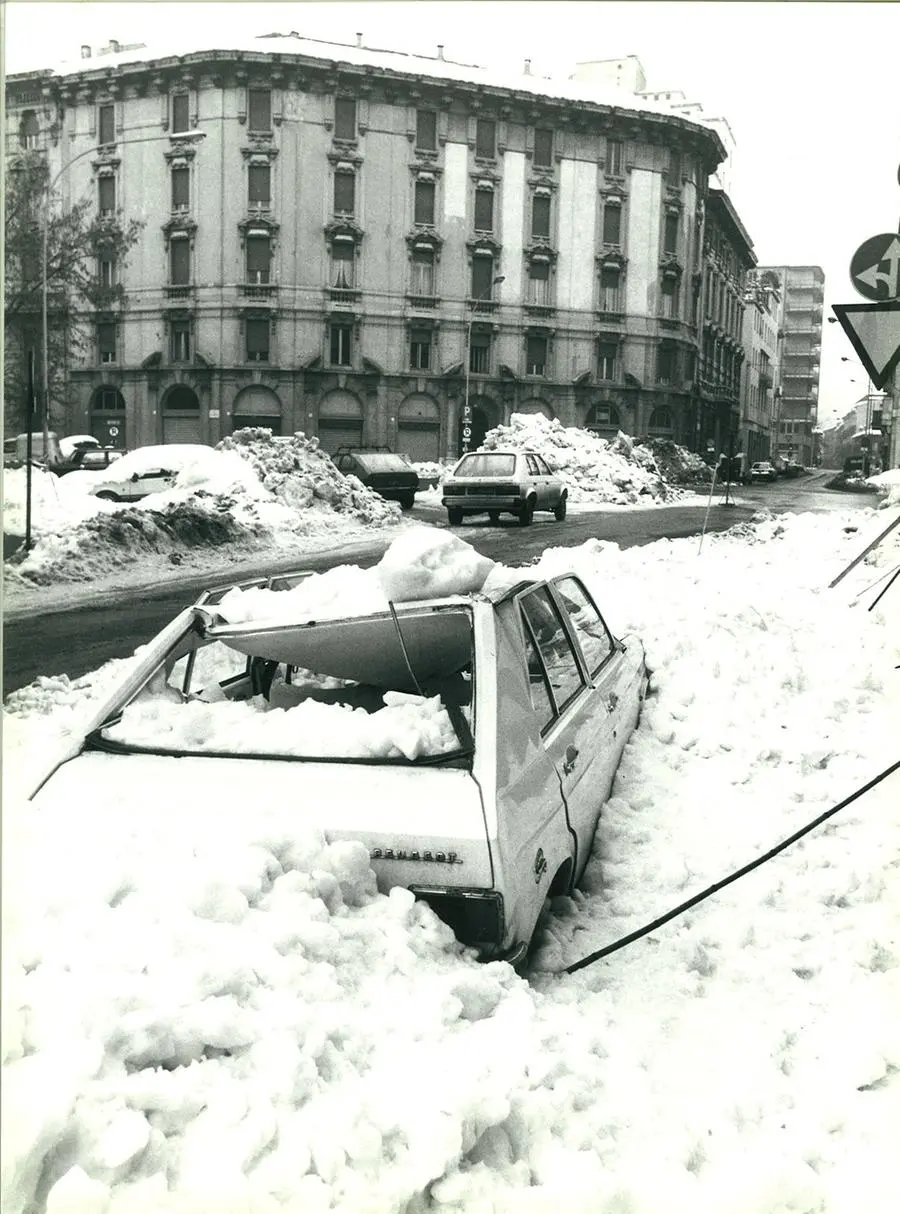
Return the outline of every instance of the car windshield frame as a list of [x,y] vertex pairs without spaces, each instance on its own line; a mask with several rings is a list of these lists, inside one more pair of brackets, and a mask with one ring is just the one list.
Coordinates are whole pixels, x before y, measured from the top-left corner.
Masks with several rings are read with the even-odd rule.
[[464,455],[454,470],[453,476],[468,479],[506,479],[516,476],[516,457],[515,453],[499,452],[474,452]]

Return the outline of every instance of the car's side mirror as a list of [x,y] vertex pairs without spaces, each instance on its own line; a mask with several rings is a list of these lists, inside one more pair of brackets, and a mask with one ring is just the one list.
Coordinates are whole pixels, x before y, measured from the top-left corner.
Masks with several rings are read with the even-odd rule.
[[136,472],[129,478],[133,482],[137,482],[140,478],[140,474]]

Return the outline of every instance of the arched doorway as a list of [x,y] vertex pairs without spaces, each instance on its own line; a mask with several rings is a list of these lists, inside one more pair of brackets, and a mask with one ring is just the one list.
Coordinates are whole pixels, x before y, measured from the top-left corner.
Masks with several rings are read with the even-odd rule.
[[125,399],[117,388],[110,386],[101,386],[94,391],[90,404],[90,432],[102,445],[125,449],[127,445],[125,406]]
[[438,404],[429,396],[422,394],[408,396],[400,405],[398,420],[397,451],[408,454],[412,460],[423,462],[435,462],[439,460],[440,446],[440,412]]
[[[469,403],[471,411],[471,435],[468,442],[468,450],[475,450],[482,445],[487,432],[497,426],[500,422],[500,413],[497,405],[487,396],[479,395],[470,398]],[[463,437],[462,432],[463,426],[462,409],[457,438],[457,449],[458,455],[462,455]]]
[[552,407],[539,398],[531,398],[526,400],[514,410],[514,412],[527,415],[534,414],[540,414],[552,421],[555,415]]
[[363,426],[362,407],[360,401],[352,392],[337,389],[327,393],[320,403],[318,413],[318,435],[321,447],[327,454],[332,454],[342,445],[359,446],[362,442]]
[[163,428],[163,443],[201,443],[200,404],[195,392],[188,386],[180,384],[174,386],[167,391],[162,402]]
[[261,427],[270,429],[275,436],[282,435],[282,407],[280,399],[274,391],[261,385],[252,385],[243,389],[237,394],[232,407],[232,431],[248,427]]
[[648,426],[648,432],[649,436],[674,438],[674,419],[673,410],[668,406],[657,406],[651,413]]
[[609,440],[615,439],[621,427],[621,421],[619,411],[614,405],[603,403],[597,403],[588,410],[583,427],[602,438]]

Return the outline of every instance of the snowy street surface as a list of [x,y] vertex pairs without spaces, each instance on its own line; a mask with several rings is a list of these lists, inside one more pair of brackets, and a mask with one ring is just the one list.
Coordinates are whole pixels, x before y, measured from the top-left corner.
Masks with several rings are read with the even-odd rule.
[[[39,813],[21,798],[22,781],[126,666],[120,660],[78,680],[50,677],[8,697],[4,719],[3,1214],[268,1214],[272,1212],[531,1214],[893,1214],[900,1206],[895,1137],[900,1120],[900,775],[894,775],[755,872],[610,958],[567,977],[563,967],[644,924],[773,846],[900,759],[900,582],[869,610],[900,562],[900,527],[831,591],[827,585],[897,514],[896,509],[850,509],[757,521],[720,535],[627,548],[600,541],[545,553],[537,572],[576,571],[592,589],[613,630],[642,636],[655,688],[621,764],[581,891],[551,908],[527,981],[505,964],[478,965],[429,909],[403,891],[379,895],[362,845],[327,843],[317,826],[329,807],[304,804],[301,768],[295,804],[239,803],[217,779],[214,759],[174,802],[159,803],[147,782],[98,787],[91,801]],[[463,548],[447,549],[443,566],[422,549],[405,576],[451,578]],[[336,601],[360,583],[352,566],[326,574]]]

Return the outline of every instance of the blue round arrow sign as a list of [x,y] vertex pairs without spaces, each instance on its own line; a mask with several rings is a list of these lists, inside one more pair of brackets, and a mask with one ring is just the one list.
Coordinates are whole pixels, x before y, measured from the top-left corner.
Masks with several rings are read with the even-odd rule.
[[885,233],[870,238],[858,248],[850,263],[850,275],[853,286],[859,294],[870,300],[885,301],[900,299],[900,235],[893,233]]

